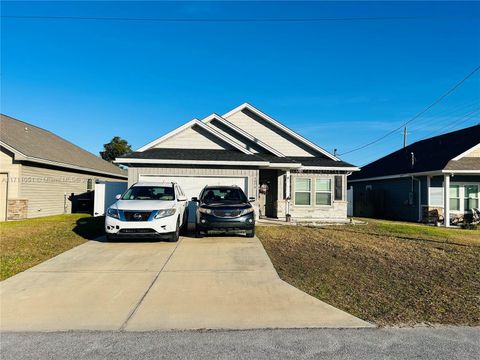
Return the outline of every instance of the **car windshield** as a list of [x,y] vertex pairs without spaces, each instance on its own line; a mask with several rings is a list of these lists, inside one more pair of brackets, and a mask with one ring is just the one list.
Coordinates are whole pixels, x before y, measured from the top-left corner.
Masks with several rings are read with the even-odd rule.
[[122,200],[156,200],[171,201],[175,199],[174,191],[174,187],[152,186],[134,186],[127,190],[127,192],[123,195]]
[[206,188],[203,192],[201,199],[202,202],[207,203],[217,203],[215,202],[224,203],[239,203],[248,202],[247,198],[243,191],[239,188]]

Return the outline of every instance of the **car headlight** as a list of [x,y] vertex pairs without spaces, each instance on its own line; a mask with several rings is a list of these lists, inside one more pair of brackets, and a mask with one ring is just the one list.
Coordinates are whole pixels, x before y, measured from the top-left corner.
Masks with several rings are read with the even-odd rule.
[[107,216],[114,218],[119,219],[119,214],[118,209],[110,208],[108,208],[107,211]]
[[198,210],[200,213],[207,214],[211,214],[212,212],[212,210],[211,209],[199,207]]
[[175,208],[170,208],[172,209],[165,209],[159,210],[155,216],[155,219],[163,218],[166,217],[171,216],[175,214],[176,210]]
[[240,216],[242,216],[253,212],[254,210],[252,206],[251,208],[247,208],[242,210],[240,214]]

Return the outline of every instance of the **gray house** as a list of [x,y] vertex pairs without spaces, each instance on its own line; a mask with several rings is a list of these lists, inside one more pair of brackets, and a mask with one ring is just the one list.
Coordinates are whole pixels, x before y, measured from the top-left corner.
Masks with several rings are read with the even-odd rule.
[[132,153],[117,159],[115,161],[128,166],[128,180],[130,184],[140,181],[174,181],[180,184],[189,197],[198,196],[202,188],[207,185],[236,185],[241,187],[249,197],[256,197],[260,216],[285,220],[288,213],[293,220],[347,221],[346,177],[358,168],[341,160],[251,105],[246,103],[221,116],[214,113],[202,120],[194,119],[167,134],[156,139]]
[[477,125],[416,142],[392,153],[365,166],[348,180],[349,187],[353,189],[353,216],[385,218],[396,220],[419,221],[429,221],[433,218],[444,218],[445,227],[462,218],[471,216],[472,210],[479,207],[480,189],[480,125]]
[[72,204],[69,198],[72,193],[76,195],[86,193],[94,189],[95,180],[126,181],[127,175],[125,171],[46,130],[8,116],[0,115],[0,221],[9,220],[14,220],[67,213],[71,212]]

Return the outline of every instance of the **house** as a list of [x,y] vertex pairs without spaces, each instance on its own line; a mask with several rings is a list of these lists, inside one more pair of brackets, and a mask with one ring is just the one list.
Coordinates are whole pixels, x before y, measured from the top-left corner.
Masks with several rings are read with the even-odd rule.
[[172,131],[154,140],[132,153],[117,159],[117,163],[127,165],[129,185],[139,181],[173,181],[178,182],[189,197],[197,197],[205,185],[236,185],[242,188],[249,197],[254,197],[261,216],[270,218],[302,220],[343,221],[347,220],[346,177],[358,168],[341,160],[246,102],[223,115],[212,114],[202,120],[194,119]]
[[0,115],[0,221],[7,220],[13,220],[67,213],[72,212],[72,204],[68,197],[72,194],[81,194],[92,190],[96,180],[126,181],[127,172],[46,130],[5,115]]
[[353,190],[353,216],[377,217],[396,220],[419,221],[429,221],[434,213],[445,219],[444,224],[448,227],[451,222],[471,214],[471,209],[479,207],[480,187],[480,124],[416,142],[392,153],[365,166],[349,178],[348,183]]

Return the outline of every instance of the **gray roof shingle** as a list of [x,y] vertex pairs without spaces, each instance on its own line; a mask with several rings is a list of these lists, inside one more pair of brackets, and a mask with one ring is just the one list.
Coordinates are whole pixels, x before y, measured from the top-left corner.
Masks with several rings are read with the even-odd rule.
[[0,114],[0,141],[4,143],[29,158],[35,158],[59,163],[58,166],[62,164],[83,168],[90,171],[101,174],[112,174],[127,178],[127,172],[116,166],[58,136],[49,131],[2,114]]

